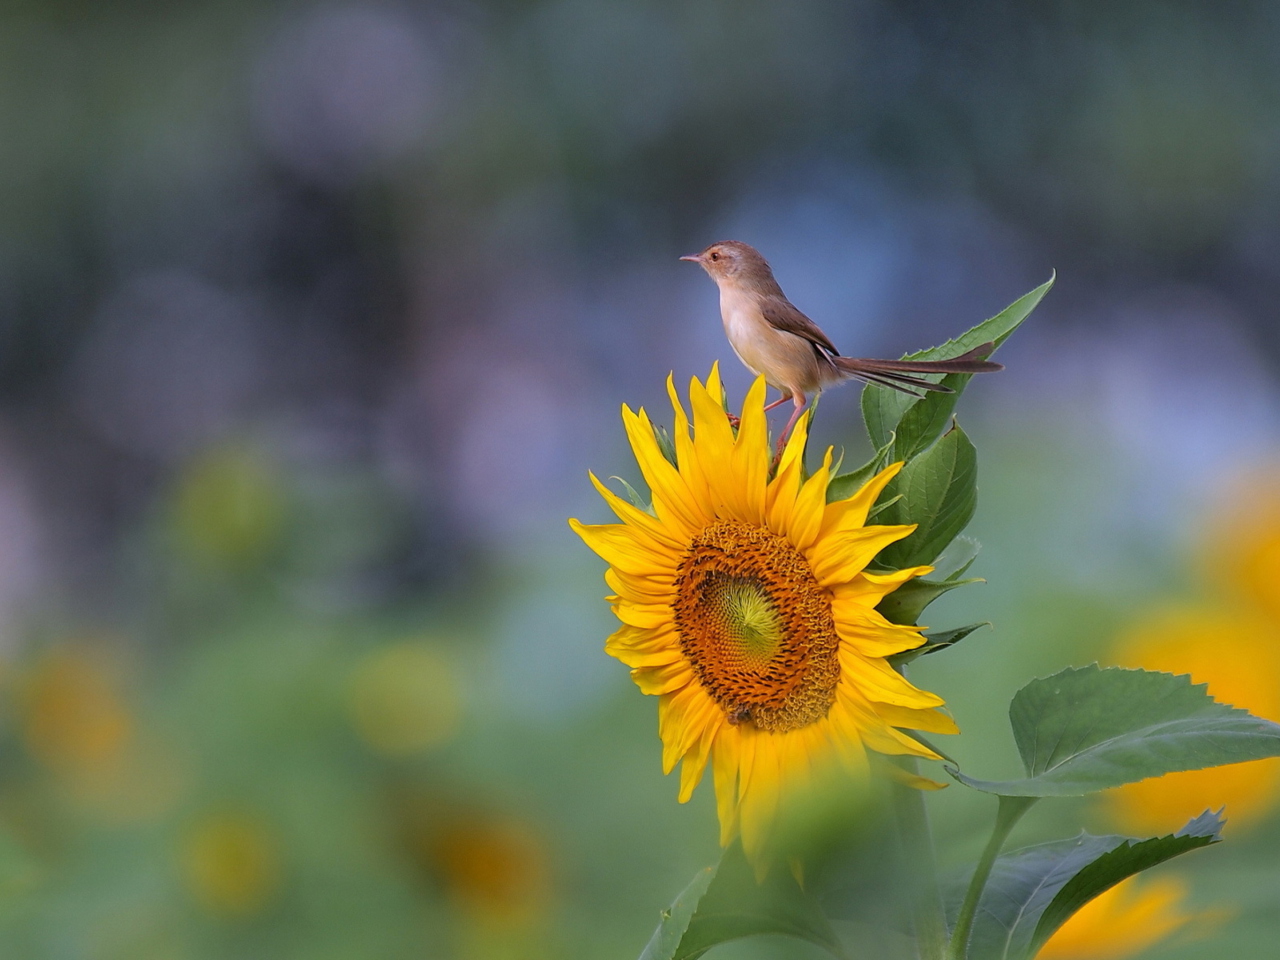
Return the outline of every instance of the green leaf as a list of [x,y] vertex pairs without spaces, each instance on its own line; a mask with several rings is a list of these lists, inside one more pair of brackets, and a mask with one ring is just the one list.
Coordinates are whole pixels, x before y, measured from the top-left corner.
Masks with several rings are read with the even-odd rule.
[[926,641],[922,646],[901,653],[888,658],[892,664],[896,665],[908,663],[922,656],[934,653],[953,646],[980,628],[986,626],[991,626],[990,622],[980,622],[949,630],[932,632],[924,634]]
[[919,955],[914,939],[906,933],[888,928],[884,923],[876,924],[854,921],[836,921],[834,925],[840,933],[842,941],[851,960],[917,960]]
[[980,544],[976,539],[966,536],[958,536],[951,543],[935,561],[935,576],[941,576],[944,581],[959,580],[970,568],[976,560],[981,548]]
[[759,883],[738,842],[726,849],[717,868],[704,870],[663,914],[663,918],[639,960],[695,960],[716,945],[745,937],[766,934],[781,934],[817,944],[837,957],[844,957],[840,941],[817,903],[802,890],[787,870],[776,867]]
[[660,450],[664,457],[674,466],[678,468],[678,461],[676,452],[673,441],[667,428],[654,423],[653,428],[655,439]]
[[621,477],[614,476],[609,478],[615,480],[622,485],[630,502],[638,509],[651,515],[653,515],[652,505],[641,496],[628,481]]
[[889,442],[880,448],[868,462],[858,469],[845,474],[832,477],[828,484],[827,493],[827,502],[830,503],[849,498],[858,492],[864,484],[890,464],[889,457],[893,443],[891,438]]
[[903,495],[899,494],[886,501],[882,502],[878,502],[868,511],[867,523],[880,523],[879,518],[884,512],[903,499]]
[[934,560],[968,524],[976,508],[977,453],[972,443],[959,425],[954,425],[936,444],[909,461],[882,494],[885,500],[899,495],[903,498],[876,519],[885,524],[917,524],[917,529],[909,537],[885,548],[877,558],[877,563],[898,569],[928,563]]
[[910,625],[916,624],[925,608],[940,596],[960,587],[985,581],[979,578],[941,582],[917,578],[908,581],[882,599],[876,609],[891,623]]
[[1000,783],[973,779],[952,768],[947,769],[958,780],[978,790],[1004,796],[1069,796],[1086,794],[1168,773],[1280,756],[1280,725],[1214,700],[1202,684],[1192,684],[1189,676],[1116,668],[1101,669],[1096,665],[1071,669],[1031,682],[1016,694],[1010,706],[1011,725],[1028,778]]
[[[922,398],[874,385],[864,386],[861,401],[864,420],[873,444],[878,448],[890,442],[896,432],[893,460],[906,460],[928,447],[945,427],[959,397],[972,375],[951,374],[941,378],[931,374],[927,379],[938,380],[953,390],[950,394],[932,392]],[[995,316],[979,324],[957,338],[939,346],[904,356],[907,360],[937,360],[954,358],[986,342],[995,342],[997,349],[1026,318],[1055,283],[1052,276],[1049,281],[1017,300]]]
[[668,960],[677,956],[677,951],[701,900],[706,893],[717,872],[715,867],[707,867],[700,871],[669,907],[661,912],[661,918],[658,926],[641,955],[640,960]]
[[1077,873],[1062,887],[1039,919],[1032,939],[1030,955],[1034,955],[1065,922],[1089,901],[1126,878],[1157,865],[1173,857],[1220,841],[1224,822],[1220,812],[1206,811],[1174,835],[1140,841],[1126,840],[1098,858]]
[[[1173,835],[1145,840],[1116,836],[1096,836],[1084,833],[1072,839],[1046,843],[1013,851],[998,858],[984,889],[969,941],[969,956],[986,960],[1029,960],[1070,916],[1087,902],[1129,876],[1184,853],[1218,842],[1223,821],[1215,814],[1206,812]],[[949,920],[955,919],[969,878],[965,875],[947,886],[946,897]]]

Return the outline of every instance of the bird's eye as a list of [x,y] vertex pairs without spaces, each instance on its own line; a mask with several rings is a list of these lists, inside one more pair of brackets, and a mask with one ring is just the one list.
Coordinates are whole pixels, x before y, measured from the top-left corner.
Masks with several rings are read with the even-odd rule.
[[719,257],[719,253],[715,252],[710,254],[710,259],[714,261],[718,261]]

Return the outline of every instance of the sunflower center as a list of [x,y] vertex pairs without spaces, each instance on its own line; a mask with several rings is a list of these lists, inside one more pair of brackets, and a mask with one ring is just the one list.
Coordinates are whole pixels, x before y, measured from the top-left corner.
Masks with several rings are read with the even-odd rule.
[[678,569],[673,610],[682,650],[704,688],[726,713],[731,723],[751,722],[761,729],[778,733],[799,728],[825,717],[834,701],[839,678],[838,643],[829,598],[816,581],[806,560],[787,540],[759,527],[730,519],[707,526],[691,543]]

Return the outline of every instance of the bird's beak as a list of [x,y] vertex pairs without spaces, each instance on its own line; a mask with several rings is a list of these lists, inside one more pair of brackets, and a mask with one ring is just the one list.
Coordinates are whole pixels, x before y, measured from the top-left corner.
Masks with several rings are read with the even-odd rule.
[[703,258],[700,254],[696,255],[691,255],[683,256],[679,258],[682,261],[686,261],[698,263],[701,263]]

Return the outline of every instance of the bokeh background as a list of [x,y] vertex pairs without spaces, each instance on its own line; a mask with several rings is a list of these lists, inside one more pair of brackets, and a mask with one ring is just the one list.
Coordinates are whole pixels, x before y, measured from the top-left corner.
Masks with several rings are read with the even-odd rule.
[[[564,517],[606,518],[585,471],[638,480],[617,420],[620,403],[645,404],[663,420],[665,375],[700,376],[719,358],[735,398],[749,382],[722,340],[713,285],[679,256],[730,236],[761,247],[790,295],[846,352],[892,356],[956,335],[1058,271],[1058,286],[1001,354],[1008,371],[973,383],[960,413],[982,457],[976,574],[988,579],[933,606],[930,625],[995,624],[912,674],[948,699],[965,733],[950,750],[985,777],[1015,769],[1004,705],[1028,678],[1091,659],[1192,672],[1222,697],[1280,720],[1280,167],[1280,17],[1271,2],[1069,3],[703,0],[351,2],[9,0],[0,6],[0,932],[6,956],[73,960],[598,958],[637,955],[663,907],[717,851],[709,782],[685,808],[660,773],[655,706],[601,650],[611,624],[599,562],[569,533]],[[1171,830],[1208,805],[1228,804],[1228,842],[1164,869],[1188,924],[1145,955],[1269,957],[1280,929],[1280,771],[1264,763],[1099,801],[1042,803],[1014,842],[1075,831]],[[944,865],[974,855],[992,805],[956,788],[931,797]],[[817,439],[865,454],[853,387],[824,397]],[[724,948],[719,957],[805,956],[804,947],[763,941]]]

